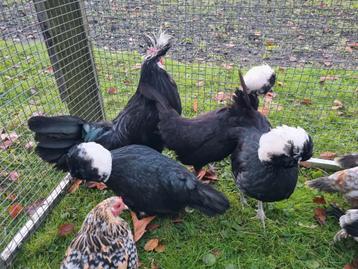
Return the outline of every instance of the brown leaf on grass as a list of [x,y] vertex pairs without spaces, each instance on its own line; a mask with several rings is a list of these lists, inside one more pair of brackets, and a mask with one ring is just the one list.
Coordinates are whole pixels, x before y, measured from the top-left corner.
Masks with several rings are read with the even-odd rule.
[[231,64],[223,63],[222,66],[224,69],[229,70],[233,69],[233,64]]
[[17,203],[10,205],[8,209],[8,211],[11,217],[14,219],[22,212],[23,208],[23,206],[21,204]]
[[312,104],[312,100],[308,98],[304,98],[298,102],[301,104],[304,105],[311,105]]
[[159,228],[160,226],[160,224],[152,223],[151,223],[148,225],[147,226],[146,230],[149,231],[153,231]]
[[16,171],[12,171],[8,174],[8,178],[12,181],[14,182],[18,180],[19,176],[19,173]]
[[183,223],[184,220],[180,218],[175,218],[177,219],[172,219],[172,223],[174,224],[178,224]]
[[324,225],[326,222],[326,210],[323,208],[315,208],[314,211],[314,217],[318,222],[319,224]]
[[300,163],[299,161],[299,165],[305,168],[311,168],[312,166],[309,162],[305,161],[301,161]]
[[79,179],[75,179],[70,187],[69,186],[68,193],[72,193],[74,192],[78,189],[82,182],[83,181]]
[[25,144],[25,150],[26,148],[29,152],[30,151],[34,148],[35,144],[33,141],[29,141],[29,142]]
[[154,249],[155,251],[155,252],[159,253],[163,253],[165,251],[166,247],[165,245],[160,243],[161,244],[157,244],[159,245]]
[[153,251],[159,244],[159,239],[155,238],[154,239],[150,239],[146,244],[145,243],[144,250],[148,252],[150,251]]
[[320,154],[320,156],[322,159],[329,160],[333,160],[337,155],[336,153],[332,152],[324,152]]
[[130,211],[130,212],[131,215],[134,228],[133,226],[134,233],[133,231],[135,243],[136,242],[144,235],[144,234],[147,230],[146,229],[147,225],[156,217],[154,216],[152,216],[144,218],[140,220],[139,220],[134,212]]
[[151,269],[160,269],[159,265],[153,260],[151,262]]
[[131,70],[137,70],[141,69],[141,66],[143,66],[139,63],[135,64],[134,66],[132,66]]
[[339,76],[335,75],[333,76],[324,76],[320,77],[319,83],[320,82],[322,84],[326,81],[333,81],[339,79]]
[[94,189],[103,190],[107,188],[107,185],[106,184],[102,182],[89,181],[85,183],[85,185],[87,188]]
[[344,106],[342,102],[336,99],[336,100],[333,101],[332,111],[333,110],[339,110],[343,108]]
[[30,216],[34,215],[38,208],[40,208],[44,203],[45,199],[40,199],[33,202],[33,203],[25,207],[25,212]]
[[193,110],[196,114],[198,111],[198,102],[197,97],[194,97],[193,104]]
[[107,89],[107,93],[111,95],[114,95],[118,93],[118,89],[114,87],[110,87]]
[[8,149],[18,138],[19,137],[15,131],[14,131],[9,134],[10,133],[1,133],[0,136],[0,148],[4,150]]
[[326,202],[324,196],[317,196],[313,198],[313,202],[317,204],[322,204],[322,205],[326,204]]
[[207,169],[201,169],[197,175],[197,178],[205,183],[209,183],[213,181],[216,181],[218,178],[215,170],[209,168]]
[[70,234],[74,231],[74,224],[70,223],[65,223],[67,224],[63,224],[58,227],[58,235],[62,237],[66,236]]
[[347,43],[347,46],[353,49],[358,49],[358,42],[349,42],[351,43]]
[[356,258],[350,263],[345,265],[343,269],[358,269],[358,258]]
[[219,103],[223,103],[229,100],[231,100],[233,95],[230,93],[225,93],[222,91],[219,92],[212,98]]

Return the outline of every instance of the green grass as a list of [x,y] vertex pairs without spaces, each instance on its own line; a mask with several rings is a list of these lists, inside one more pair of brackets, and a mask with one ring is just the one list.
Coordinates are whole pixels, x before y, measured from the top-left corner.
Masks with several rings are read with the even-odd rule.
[[[153,259],[162,268],[207,268],[202,259],[209,253],[215,253],[218,261],[210,268],[224,268],[231,264],[235,266],[226,268],[341,268],[357,254],[355,243],[350,240],[337,244],[332,244],[332,239],[338,228],[337,222],[329,218],[324,226],[319,226],[313,218],[313,211],[316,206],[311,199],[319,193],[305,188],[304,181],[320,176],[326,172],[313,169],[302,169],[296,191],[289,200],[266,206],[267,228],[264,232],[254,214],[255,201],[250,201],[250,208],[241,209],[237,191],[231,177],[229,159],[217,164],[219,180],[216,186],[230,198],[231,208],[225,215],[215,218],[208,218],[196,212],[182,215],[183,223],[173,225],[169,219],[156,219],[161,228],[146,234],[138,244],[139,256],[144,268],[149,268]],[[67,113],[66,106],[60,102],[53,75],[43,71],[50,65],[44,46],[38,42],[22,46],[0,41],[0,54],[13,56],[0,65],[0,120],[8,131],[14,130],[21,135],[16,144],[7,151],[0,151],[2,170],[20,172],[20,181],[9,184],[9,189],[19,195],[24,206],[30,204],[38,198],[44,198],[64,175],[50,170],[33,153],[24,149],[24,145],[30,140],[32,135],[26,128],[26,120],[35,111],[43,111],[49,114]],[[357,109],[354,105],[357,95],[355,88],[357,84],[356,72],[344,70],[322,70],[307,66],[301,69],[289,68],[283,69],[276,67],[278,79],[283,85],[274,87],[277,94],[269,117],[273,125],[285,123],[289,125],[299,125],[305,128],[312,134],[315,144],[315,156],[324,151],[343,153],[355,150],[358,137],[357,128]],[[64,223],[73,223],[77,232],[89,210],[106,197],[113,195],[111,191],[96,191],[81,187],[77,192],[66,195],[51,213],[37,232],[23,245],[14,262],[13,268],[57,268],[74,234],[63,238],[57,235],[58,226]],[[229,70],[219,65],[186,64],[166,59],[166,67],[178,84],[186,116],[194,116],[193,99],[198,99],[198,114],[220,106],[212,99],[218,91],[231,92],[238,84],[237,67]],[[142,61],[136,52],[111,53],[96,49],[94,53],[101,89],[108,118],[113,118],[133,93],[138,80],[139,70],[134,66]],[[0,205],[1,217],[5,219],[2,236],[9,238],[27,219],[23,213],[14,221],[7,217],[9,201]],[[148,253],[143,250],[144,243],[153,238],[159,238],[166,246],[165,253]],[[345,107],[342,115],[331,109],[334,99],[342,101]],[[337,75],[339,79],[319,84],[320,76]],[[339,196],[325,195],[327,201],[344,203]],[[111,95],[105,90],[110,87],[116,87],[120,93]],[[309,105],[299,104],[305,98],[313,102]],[[29,90],[35,86],[38,94],[32,95]],[[129,222],[129,213],[122,215]],[[172,157],[173,153],[165,152]],[[34,196],[34,190],[39,192]]]

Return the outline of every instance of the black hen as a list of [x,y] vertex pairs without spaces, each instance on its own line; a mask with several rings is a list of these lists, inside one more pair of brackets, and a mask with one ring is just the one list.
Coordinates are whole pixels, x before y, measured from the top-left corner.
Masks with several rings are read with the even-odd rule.
[[265,217],[262,202],[271,202],[278,201],[289,198],[295,188],[298,177],[298,162],[301,160],[307,160],[312,156],[313,144],[311,137],[301,128],[296,128],[285,126],[281,126],[270,130],[270,125],[266,118],[254,109],[249,100],[244,82],[242,81],[243,89],[240,93],[240,97],[245,105],[245,114],[250,125],[240,129],[240,134],[237,146],[235,150],[231,155],[232,169],[236,182],[241,192],[246,195],[259,200],[259,207],[258,216],[264,224]]
[[122,197],[126,205],[140,216],[147,215],[175,215],[182,209],[187,206],[197,209],[207,215],[212,216],[219,214],[223,214],[229,207],[229,203],[226,197],[212,187],[204,184],[197,180],[194,175],[182,166],[173,160],[148,147],[141,145],[132,145],[109,151],[97,143],[91,142],[81,144],[72,148],[68,155],[68,169],[73,177],[77,177],[85,180],[98,181],[103,182],[118,195]]
[[157,129],[157,124],[159,120],[158,113],[155,102],[151,100],[153,94],[158,94],[179,114],[181,114],[181,103],[176,84],[164,69],[161,63],[161,57],[165,55],[171,46],[171,37],[163,32],[153,37],[147,36],[151,43],[146,57],[142,65],[140,79],[136,93],[131,98],[126,106],[112,122],[101,122],[95,123],[87,122],[75,116],[56,116],[52,117],[38,116],[30,118],[28,122],[29,128],[36,133],[35,138],[38,143],[36,151],[41,158],[50,163],[54,163],[59,169],[66,170],[66,166],[64,161],[67,158],[63,155],[68,152],[70,148],[79,143],[84,142],[94,141],[102,145],[108,149],[116,148],[131,144],[142,144],[153,148],[161,152],[163,149],[163,143],[161,138]]
[[[183,163],[189,165],[193,165],[197,171],[205,165],[211,162],[220,161],[232,153],[236,146],[238,134],[237,127],[242,126],[251,125],[250,121],[245,114],[241,98],[236,97],[241,91],[238,89],[231,105],[196,117],[191,119],[181,117],[165,100],[158,96],[158,105],[160,121],[158,126],[161,135],[166,147],[175,151],[179,160]],[[258,107],[258,100],[257,96],[258,92],[266,93],[272,87],[275,80],[274,72],[270,67],[265,65],[263,68],[254,67],[256,71],[249,70],[247,77],[252,87],[249,97],[253,107]],[[270,71],[272,76],[267,76]],[[256,77],[256,83],[253,82]]]
[[351,237],[356,241],[358,242],[358,209],[352,209],[348,210],[344,213],[341,209],[333,205],[332,204],[332,208],[327,212],[330,214],[334,216],[339,222],[341,229],[342,230],[338,231],[334,238],[334,241],[338,241],[344,238]]

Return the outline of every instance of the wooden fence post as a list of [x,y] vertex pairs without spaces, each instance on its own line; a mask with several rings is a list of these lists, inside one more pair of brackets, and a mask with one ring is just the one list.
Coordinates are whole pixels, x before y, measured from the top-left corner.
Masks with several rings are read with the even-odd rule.
[[97,73],[95,68],[91,46],[87,36],[87,30],[85,16],[81,0],[33,0],[35,5],[37,15],[47,48],[50,59],[52,65],[62,101],[66,102],[71,115],[76,115],[87,120],[100,120],[105,118],[102,99],[97,80]]

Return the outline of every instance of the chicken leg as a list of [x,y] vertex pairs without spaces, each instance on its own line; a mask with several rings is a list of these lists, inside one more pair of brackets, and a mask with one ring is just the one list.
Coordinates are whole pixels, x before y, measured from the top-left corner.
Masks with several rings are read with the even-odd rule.
[[265,220],[266,218],[263,206],[263,202],[262,201],[258,201],[257,217],[260,221],[261,220],[264,230],[265,230]]

